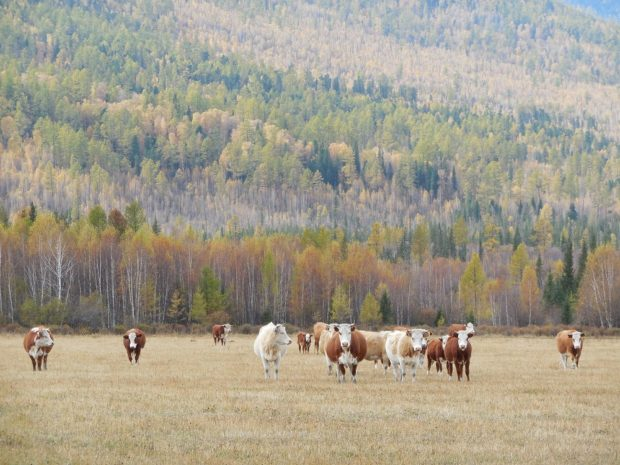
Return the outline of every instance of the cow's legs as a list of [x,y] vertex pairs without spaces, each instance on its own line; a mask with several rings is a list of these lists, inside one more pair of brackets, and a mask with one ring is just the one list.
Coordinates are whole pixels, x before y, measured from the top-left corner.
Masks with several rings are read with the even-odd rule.
[[355,383],[357,382],[356,377],[357,364],[355,363],[349,365],[350,371],[351,369],[351,374],[352,382]]
[[37,358],[37,367],[38,371],[41,371],[41,367],[43,359],[43,355],[38,355]]
[[279,373],[280,357],[278,357],[274,362],[275,379],[278,380],[279,378]]
[[34,357],[33,356],[29,356],[31,360],[33,369],[33,371],[36,371],[36,361]]
[[561,358],[560,360],[561,364],[565,370],[566,368],[567,370],[567,363],[568,355],[566,354],[561,354]]
[[418,361],[416,361],[415,358],[412,364],[412,382],[415,382],[416,378],[416,373]]
[[265,380],[268,380],[269,378],[269,363],[266,359],[262,358],[261,360],[264,368],[264,376]]
[[470,381],[469,370],[470,361],[468,359],[465,363],[465,372],[467,379],[467,381]]
[[457,377],[458,381],[460,381],[462,380],[463,372],[463,362],[461,362],[457,361],[456,364]]
[[141,349],[138,347],[135,351],[135,363],[138,364],[138,360],[140,355]]
[[452,362],[448,361],[446,361],[446,367],[448,375],[450,380],[452,379],[452,375],[453,371]]
[[339,363],[338,366],[339,371],[338,374],[338,379],[339,383],[341,383],[345,382],[345,378],[346,368],[344,364]]
[[46,352],[43,356],[43,364],[44,370],[47,370],[47,359],[48,355]]

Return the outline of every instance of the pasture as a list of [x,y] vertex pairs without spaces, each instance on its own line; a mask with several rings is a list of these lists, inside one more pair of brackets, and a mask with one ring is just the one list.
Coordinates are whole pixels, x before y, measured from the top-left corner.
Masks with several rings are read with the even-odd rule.
[[0,335],[0,464],[8,464],[297,464],[398,464],[402,463],[447,464],[620,464],[620,340],[586,338],[579,370],[561,370],[554,340],[547,337],[510,337],[477,335],[472,341],[471,382],[459,382],[418,369],[417,382],[395,383],[390,371],[386,377],[369,362],[362,362],[358,371],[358,384],[337,384],[335,378],[327,376],[323,356],[300,354],[294,341],[282,363],[279,381],[264,381],[261,363],[252,350],[253,337],[233,333],[227,348],[215,347],[211,336],[149,335],[138,366],[129,365],[120,336],[56,336],[56,344],[48,359],[48,372],[33,372],[20,335]]

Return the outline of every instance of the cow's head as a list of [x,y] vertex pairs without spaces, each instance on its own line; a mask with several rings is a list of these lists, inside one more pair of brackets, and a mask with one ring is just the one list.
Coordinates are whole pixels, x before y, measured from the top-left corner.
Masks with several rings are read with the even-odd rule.
[[124,335],[124,339],[128,339],[129,341],[129,345],[130,349],[134,349],[137,348],[137,344],[142,336],[141,334],[137,333],[135,329],[131,329],[128,333]]
[[308,333],[305,333],[304,338],[305,342],[308,344],[312,343],[311,342],[312,334]]
[[224,329],[224,334],[227,335],[231,332],[232,328],[232,325],[227,323],[223,325]]
[[351,324],[341,323],[334,326],[334,331],[339,333],[340,343],[341,347],[345,352],[349,350],[351,345],[351,336],[355,329],[355,324]]
[[35,333],[34,341],[35,347],[53,347],[54,343],[53,337],[49,328],[38,327],[31,330]]
[[277,324],[274,329],[275,335],[275,340],[276,344],[281,345],[290,345],[292,342],[286,331],[285,326],[281,324]]
[[430,331],[422,329],[410,329],[406,331],[406,335],[411,338],[412,345],[413,351],[421,351],[427,344],[427,338],[430,334]]
[[578,331],[574,331],[574,332],[568,334],[568,338],[569,336],[571,338],[571,342],[574,349],[577,350],[581,349],[582,343],[582,339],[586,335],[582,332]]
[[450,336],[448,335],[444,335],[440,337],[441,342],[442,346],[442,348],[445,352],[445,347],[446,349],[447,342]]
[[467,330],[461,330],[456,332],[456,336],[458,339],[458,346],[459,350],[463,351],[466,350],[469,343],[469,339],[472,335],[470,332],[469,334]]

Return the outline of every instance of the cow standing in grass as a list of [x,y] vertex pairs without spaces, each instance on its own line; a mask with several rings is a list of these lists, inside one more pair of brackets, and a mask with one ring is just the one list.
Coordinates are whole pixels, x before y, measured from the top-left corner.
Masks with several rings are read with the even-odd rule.
[[145,347],[146,338],[145,333],[141,330],[136,328],[132,328],[125,333],[123,337],[123,343],[127,353],[128,358],[131,364],[137,364],[140,356],[141,350]]
[[427,372],[429,375],[433,363],[437,364],[436,365],[436,372],[439,373],[443,372],[442,362],[445,361],[445,349],[449,335],[445,335],[437,339],[429,341],[427,348],[427,356],[428,368]]
[[226,324],[217,324],[213,325],[212,330],[212,334],[214,341],[215,346],[219,341],[222,345],[226,345],[227,339],[232,329],[232,325],[228,323]]
[[366,355],[367,347],[365,338],[356,329],[354,324],[336,324],[334,327],[334,332],[327,343],[325,350],[326,356],[331,363],[337,363],[339,368],[337,380],[342,383],[345,379],[346,368],[350,368],[352,382],[357,383],[356,372],[358,363],[362,361]]
[[318,322],[314,324],[313,329],[314,342],[315,350],[317,354],[321,353],[320,346],[320,342],[323,331],[328,329],[328,324],[322,322]]
[[461,381],[463,377],[463,369],[464,367],[468,382],[470,379],[469,374],[469,370],[472,348],[469,338],[473,335],[466,330],[459,330],[461,331],[452,332],[449,337],[444,350],[446,361],[446,365],[449,377],[452,378],[453,368],[454,363],[456,367],[458,381]]
[[394,376],[395,380],[403,382],[406,375],[406,366],[411,364],[412,372],[412,381],[415,381],[416,371],[418,365],[424,361],[422,352],[427,344],[426,340],[431,335],[430,331],[423,329],[408,329],[405,331],[394,331],[387,336],[386,343],[386,353],[392,366]]
[[269,371],[270,363],[273,363],[274,369],[274,377],[277,381],[279,377],[279,367],[281,360],[287,352],[288,347],[292,342],[286,331],[284,325],[271,322],[260,328],[259,332],[254,342],[254,352],[260,358],[264,368],[264,373],[265,379],[269,379]]
[[52,349],[54,344],[54,338],[49,328],[38,326],[39,327],[34,327],[26,333],[23,341],[23,345],[30,358],[32,363],[33,371],[37,369],[41,372],[42,365],[45,370],[47,370],[47,358],[49,353]]
[[568,368],[568,358],[570,354],[572,364],[572,368],[575,369],[578,367],[579,361],[583,346],[584,333],[573,329],[560,331],[556,336],[556,342],[557,348],[560,353],[561,357],[560,361],[565,370]]

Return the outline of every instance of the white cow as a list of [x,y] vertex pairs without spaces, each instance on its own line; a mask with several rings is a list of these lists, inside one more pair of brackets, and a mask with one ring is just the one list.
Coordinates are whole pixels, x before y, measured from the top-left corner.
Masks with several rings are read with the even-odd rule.
[[292,342],[286,331],[284,325],[271,322],[260,329],[254,343],[254,352],[260,358],[264,368],[265,379],[269,379],[269,364],[273,362],[274,370],[274,376],[277,381],[278,377],[280,361],[286,353],[288,347]]
[[387,336],[386,343],[386,353],[392,366],[395,380],[403,382],[406,374],[406,365],[411,365],[412,371],[412,381],[415,381],[416,370],[421,361],[423,366],[422,350],[427,344],[427,339],[430,335],[430,331],[423,329],[411,329],[404,331],[394,331]]

